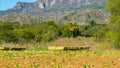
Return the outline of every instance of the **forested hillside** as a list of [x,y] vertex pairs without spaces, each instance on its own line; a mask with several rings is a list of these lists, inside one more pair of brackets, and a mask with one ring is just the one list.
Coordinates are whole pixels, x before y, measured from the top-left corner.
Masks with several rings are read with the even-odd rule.
[[64,12],[51,12],[38,15],[34,14],[22,14],[8,15],[1,16],[0,19],[1,21],[6,22],[6,21],[13,22],[27,23],[36,22],[43,22],[51,20],[53,20],[58,23],[65,23],[74,22],[78,22],[80,24],[86,24],[93,20],[100,24],[100,23],[103,24],[101,23],[106,23],[107,21],[107,19],[109,15],[109,13],[104,10],[92,9],[85,9],[83,10],[68,11]]

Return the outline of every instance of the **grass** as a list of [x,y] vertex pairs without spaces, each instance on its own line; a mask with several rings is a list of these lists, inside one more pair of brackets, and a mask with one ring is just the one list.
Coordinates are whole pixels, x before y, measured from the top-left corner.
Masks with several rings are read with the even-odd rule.
[[[49,42],[33,43],[34,42],[30,43],[24,44],[2,43],[0,49],[3,49],[5,46],[18,48],[22,47],[26,47],[27,49],[24,51],[12,51],[14,50],[4,51],[0,50],[0,67],[3,68],[120,68],[120,51],[118,50],[113,49],[113,46],[112,48],[111,44],[103,42],[96,42],[94,38],[76,37],[78,38],[62,38]],[[86,42],[90,49],[91,50],[79,50],[75,51],[67,50],[63,51],[64,48],[66,47],[71,49],[72,48],[81,47],[85,47],[86,46]]]
[[[79,47],[86,47],[86,44],[89,48],[90,46],[90,50],[112,50],[110,49],[116,50],[114,48],[110,43],[106,42],[96,42],[95,39],[96,38],[90,37],[91,38],[87,37],[89,38],[85,37],[79,37],[75,38],[60,38],[56,40],[49,42],[43,42],[37,43],[33,42],[29,43],[21,44],[5,43],[2,43],[0,46],[0,50],[4,49],[4,47],[9,47],[7,48],[11,50],[15,49],[13,50],[21,48],[26,48],[27,51],[42,51],[55,50],[59,50],[70,49],[68,50],[72,49],[70,50],[77,48],[75,49],[81,50]],[[85,48],[81,48],[83,49]],[[12,48],[14,49],[11,49]]]
[[48,49],[51,49],[56,50],[54,49],[58,50],[56,49],[61,50],[64,48],[62,47],[81,47],[82,46],[83,47],[87,45],[90,47],[90,50],[107,50],[105,49],[109,50],[113,49],[113,47],[110,43],[104,42],[97,42],[96,43],[95,38],[90,37],[92,38],[87,37],[89,38],[83,37],[78,37],[76,38],[60,38],[56,40],[49,42],[39,42],[41,43],[32,42],[24,44],[20,44],[6,43],[2,43],[0,46],[3,46],[3,47],[0,47],[0,50],[1,48],[2,50],[4,46],[7,47],[5,46],[14,47],[19,47],[17,48],[22,47],[24,47],[28,49],[26,50],[33,51],[40,51],[38,50],[44,51],[48,51]]
[[97,42],[95,38],[91,37],[85,38],[87,37],[78,37],[76,38],[62,38],[55,40],[51,42],[46,43],[47,46],[55,46],[62,47],[60,46],[67,47],[79,47],[84,46],[82,47],[86,46],[86,42],[87,44],[90,48],[90,50],[109,50],[114,49],[112,45],[110,43],[106,42]]

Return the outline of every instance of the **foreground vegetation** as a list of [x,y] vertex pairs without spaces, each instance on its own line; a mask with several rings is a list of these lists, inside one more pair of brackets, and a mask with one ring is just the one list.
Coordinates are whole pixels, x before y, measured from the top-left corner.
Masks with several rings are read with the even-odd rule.
[[108,50],[110,51],[34,51],[36,52],[32,51],[33,52],[26,51],[18,52],[10,51],[6,51],[8,52],[4,51],[0,52],[0,67],[5,68],[119,68],[120,66],[120,52],[118,51]]

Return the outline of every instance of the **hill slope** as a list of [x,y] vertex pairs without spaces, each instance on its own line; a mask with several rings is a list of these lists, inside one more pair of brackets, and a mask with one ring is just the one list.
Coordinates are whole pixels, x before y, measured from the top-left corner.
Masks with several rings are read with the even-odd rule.
[[0,12],[0,15],[3,15],[7,13],[8,14],[16,14],[20,13],[33,14],[40,14],[44,12],[57,11],[64,11],[75,10],[79,9],[94,8],[100,9],[104,8],[106,2],[104,1],[106,0],[39,0],[35,2],[17,2],[15,6],[12,8],[2,12]]
[[88,21],[93,20],[94,20],[99,23],[100,23],[106,20],[106,19],[108,15],[104,10],[104,9],[106,2],[105,0],[39,0],[35,2],[17,2],[16,5],[12,8],[5,11],[0,11],[0,20],[2,21],[19,22],[23,23],[27,22],[25,23],[34,22],[41,22],[51,20],[53,20],[59,23],[77,22],[82,23],[88,23]]

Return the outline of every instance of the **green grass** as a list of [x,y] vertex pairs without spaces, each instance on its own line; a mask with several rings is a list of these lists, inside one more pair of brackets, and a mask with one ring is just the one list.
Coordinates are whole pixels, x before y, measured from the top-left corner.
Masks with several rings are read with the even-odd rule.
[[29,51],[48,51],[48,47],[46,46],[33,46],[31,47],[30,47],[26,50]]

